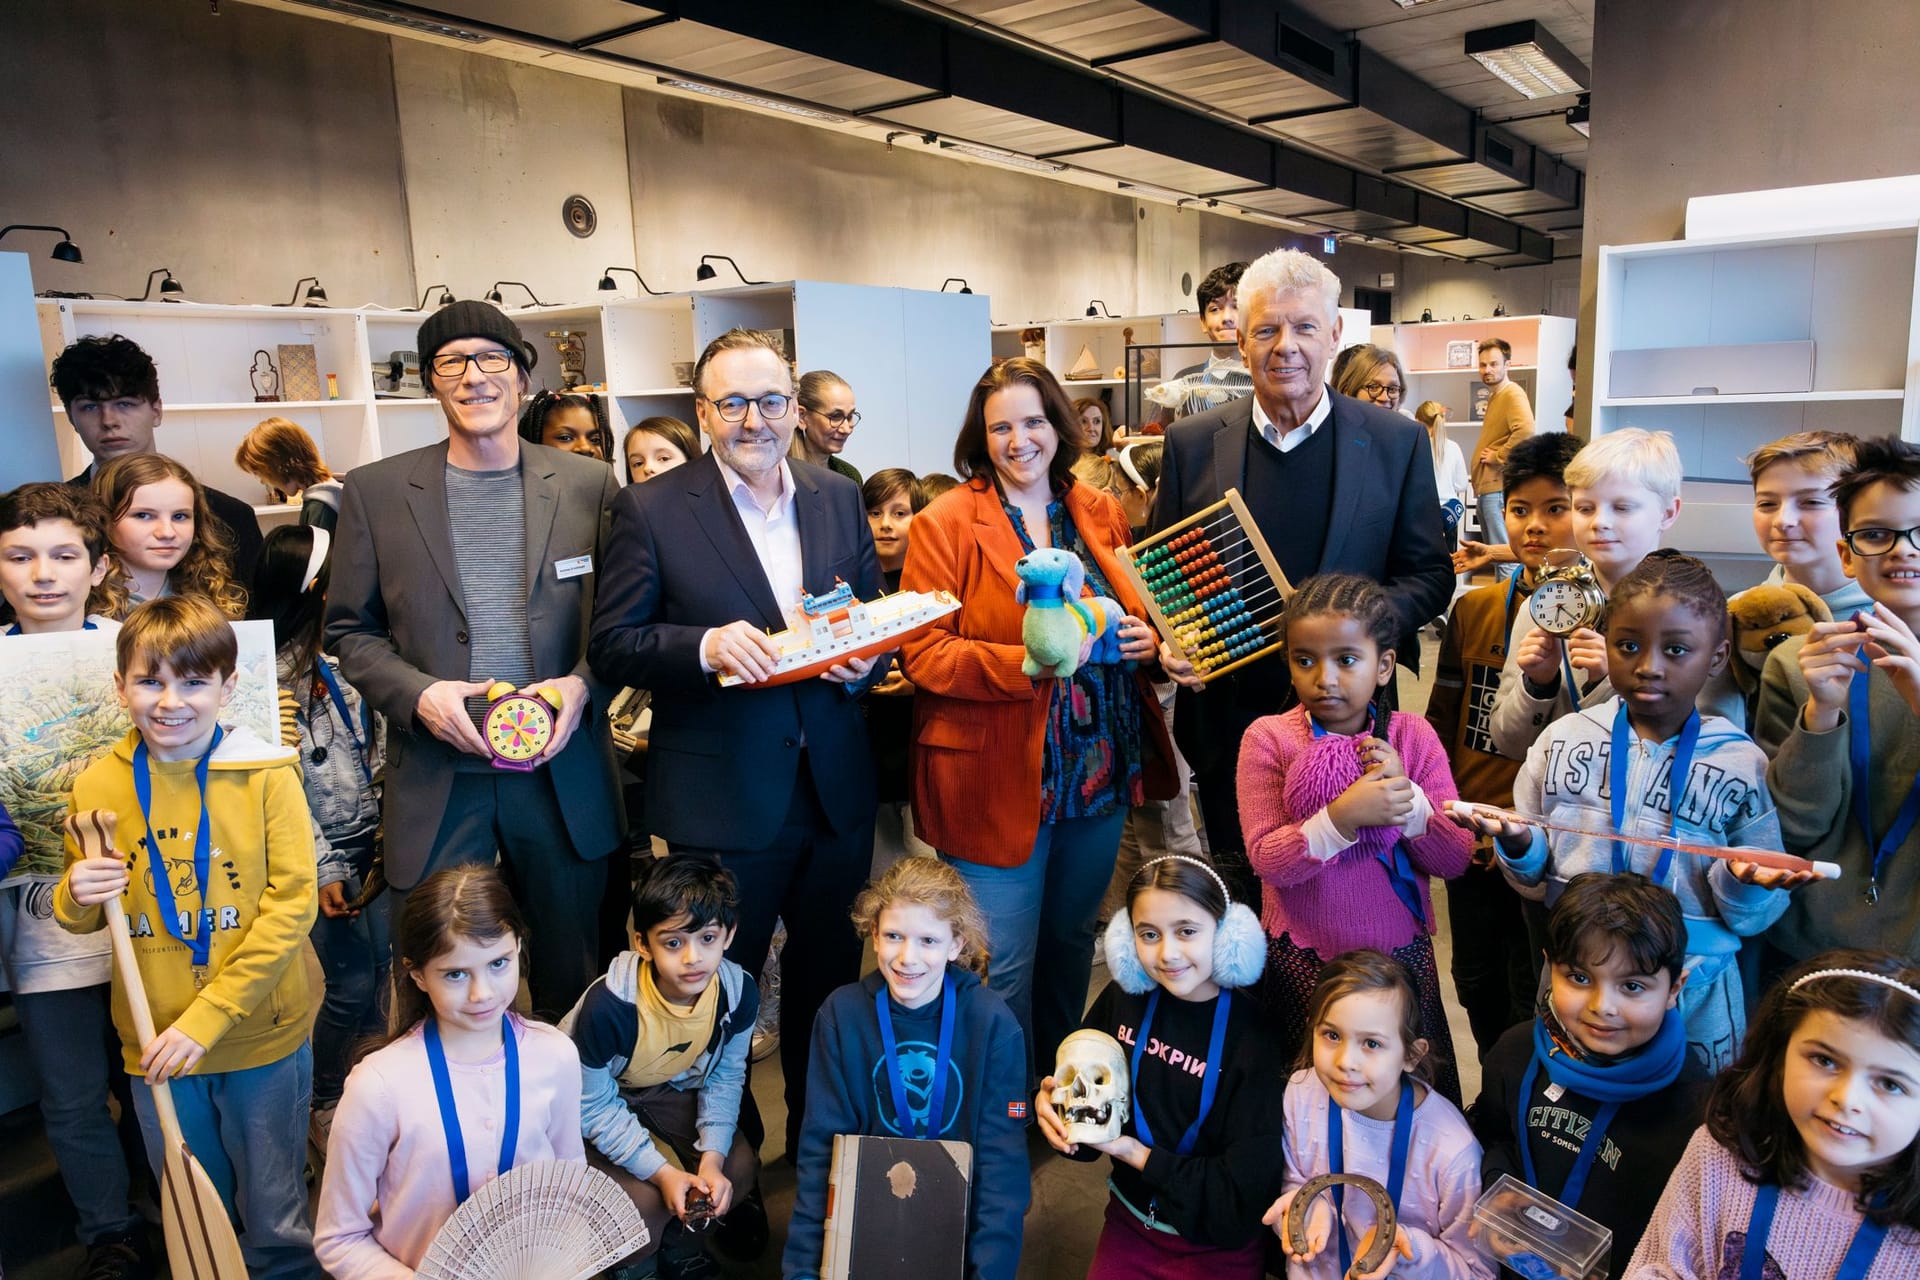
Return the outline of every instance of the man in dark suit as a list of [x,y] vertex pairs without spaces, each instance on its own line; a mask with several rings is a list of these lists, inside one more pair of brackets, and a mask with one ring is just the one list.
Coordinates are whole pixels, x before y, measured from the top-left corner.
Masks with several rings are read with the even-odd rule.
[[[1382,583],[1400,620],[1399,660],[1418,671],[1418,627],[1443,612],[1453,585],[1426,436],[1417,422],[1333,392],[1324,382],[1328,361],[1340,345],[1339,278],[1306,253],[1282,249],[1254,261],[1238,282],[1238,343],[1254,378],[1254,395],[1175,423],[1167,432],[1161,478],[1150,526],[1156,532],[1218,501],[1228,487],[1239,489],[1288,580],[1296,584],[1315,573],[1347,571]],[[1175,739],[1193,768],[1212,854],[1239,875],[1234,896],[1253,888],[1245,863],[1235,788],[1240,737],[1255,718],[1282,710],[1293,701],[1288,661],[1277,653],[1205,685],[1164,646],[1161,661],[1181,685],[1175,709]]]
[[[624,490],[615,501],[605,577],[594,616],[590,659],[605,682],[652,690],[646,801],[650,824],[677,856],[713,856],[735,871],[741,891],[740,925],[728,956],[756,975],[764,963],[776,918],[785,919],[788,941],[781,958],[781,1053],[788,1110],[788,1152],[797,1149],[813,1015],[832,989],[858,977],[860,941],[846,923],[849,909],[870,868],[875,797],[865,724],[856,697],[888,667],[855,658],[815,678],[766,687],[778,654],[769,636],[794,620],[802,591],[822,594],[844,580],[864,600],[882,589],[881,571],[857,485],[825,469],[785,458],[798,419],[791,371],[781,353],[761,333],[736,329],[711,342],[695,369],[696,411],[712,451],[682,467]],[[745,684],[721,688],[720,674],[738,675]]]
[[[585,654],[607,510],[619,486],[607,463],[520,440],[516,415],[536,355],[509,318],[486,303],[468,301],[443,308],[422,324],[418,341],[422,370],[450,426],[448,441],[356,467],[346,479],[327,608],[326,643],[347,678],[389,723],[384,835],[386,873],[398,901],[430,872],[465,863],[493,864],[497,852],[533,935],[529,983],[537,1011],[564,1014],[598,972],[593,921],[605,884],[604,858],[620,844],[624,827],[602,689],[592,684]],[[477,725],[492,681],[559,696],[552,738],[528,771],[498,769]]]
[[[155,431],[160,426],[163,410],[156,367],[150,356],[129,338],[117,335],[85,337],[65,348],[52,364],[50,380],[72,426],[93,459],[90,464],[67,482],[77,486],[89,486],[98,468],[122,455],[156,452]],[[231,570],[235,581],[250,589],[263,543],[256,515],[251,505],[202,482],[209,511],[225,530],[232,549]]]

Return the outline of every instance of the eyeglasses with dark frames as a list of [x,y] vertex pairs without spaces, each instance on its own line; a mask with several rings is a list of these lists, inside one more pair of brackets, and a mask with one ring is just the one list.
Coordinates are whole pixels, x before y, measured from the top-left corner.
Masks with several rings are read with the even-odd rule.
[[1920,527],[1897,530],[1886,528],[1870,527],[1855,530],[1843,536],[1843,540],[1853,554],[1871,558],[1887,555],[1895,549],[1903,537],[1916,551],[1920,551]]
[[824,412],[816,410],[805,410],[814,416],[825,421],[835,428],[857,426],[863,417],[859,411],[846,411],[837,409],[830,412]]
[[722,397],[716,400],[705,397],[699,397],[712,405],[724,422],[739,423],[747,419],[749,405],[757,408],[763,421],[775,421],[785,418],[793,401],[793,396],[779,393],[769,393],[753,399],[736,395]]
[[512,353],[498,349],[466,354],[446,353],[436,355],[429,364],[436,376],[452,379],[464,376],[468,363],[472,362],[482,373],[495,374],[507,371],[514,363]]

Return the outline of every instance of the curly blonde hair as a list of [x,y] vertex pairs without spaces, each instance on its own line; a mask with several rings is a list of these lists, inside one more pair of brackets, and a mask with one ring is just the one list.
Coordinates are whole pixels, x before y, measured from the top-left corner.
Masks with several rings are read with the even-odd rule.
[[962,947],[956,963],[985,979],[991,955],[985,918],[962,875],[943,862],[933,857],[905,856],[858,894],[850,917],[862,937],[874,934],[881,912],[896,905],[923,906],[948,924]]
[[[224,527],[212,517],[203,486],[183,464],[162,454],[128,454],[112,460],[94,474],[93,489],[108,512],[111,528],[128,512],[138,488],[170,479],[180,481],[191,490],[195,528],[192,545],[179,563],[168,573],[168,582],[175,595],[197,594],[205,596],[223,613],[236,621],[245,618],[248,591],[232,575],[233,545]],[[123,589],[128,581],[116,547],[114,573]]]

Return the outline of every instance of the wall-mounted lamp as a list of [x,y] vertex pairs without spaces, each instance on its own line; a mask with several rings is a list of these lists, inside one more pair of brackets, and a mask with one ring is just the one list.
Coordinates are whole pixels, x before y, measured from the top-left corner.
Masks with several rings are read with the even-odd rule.
[[532,301],[534,305],[543,306],[549,305],[540,300],[528,286],[522,282],[502,280],[495,283],[485,296],[487,301],[497,306],[503,303],[501,291],[502,286],[514,286],[525,292]]
[[53,259],[80,265],[83,261],[80,249],[72,241],[66,230],[55,226],[36,224],[11,224],[0,229],[0,238],[16,230],[33,230],[54,232],[60,235],[61,239],[52,250],[50,255]]
[[940,292],[947,292],[947,285],[957,283],[962,286],[957,292],[963,294],[973,294],[969,283],[963,278],[949,277],[942,284]]
[[417,311],[423,311],[428,300],[434,289],[441,290],[436,305],[441,308],[453,303],[455,299],[446,285],[442,284],[431,284],[424,289],[421,300],[412,310]]
[[[288,303],[279,305],[289,306],[302,305],[310,307],[323,307],[328,305],[327,294],[316,277],[301,277],[296,283],[292,297]],[[309,285],[303,296],[301,290],[301,285]]]
[[145,292],[136,301],[148,301],[153,291],[155,276],[165,276],[159,285],[162,302],[178,302],[183,300],[184,288],[172,275],[171,270],[163,267],[154,269],[148,274]]
[[1103,300],[1095,299],[1089,303],[1084,314],[1090,318],[1094,317],[1117,318],[1108,309]]
[[664,291],[653,290],[635,269],[610,266],[604,270],[597,287],[600,291],[617,292],[617,286],[612,277],[615,271],[633,275],[640,286],[647,294],[655,296],[665,296]]
[[749,280],[730,256],[710,254],[702,256],[696,271],[696,280],[702,282],[716,279],[718,273],[711,263],[721,261],[726,262],[734,271],[744,284],[751,285],[763,284],[767,282]]

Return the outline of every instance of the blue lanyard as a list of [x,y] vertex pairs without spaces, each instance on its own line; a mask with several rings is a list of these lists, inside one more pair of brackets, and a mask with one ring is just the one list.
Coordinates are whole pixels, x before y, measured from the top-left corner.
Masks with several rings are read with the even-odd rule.
[[148,749],[143,739],[135,746],[132,763],[136,795],[145,827],[150,872],[158,908],[167,932],[188,946],[196,988],[205,985],[212,930],[212,915],[205,907],[210,868],[210,817],[207,801],[209,762],[225,734],[216,724],[208,749],[196,762],[194,771],[200,802],[193,857],[194,882],[199,898],[191,937],[183,923],[175,901],[171,875],[151,826],[152,788]]
[[[456,1204],[464,1203],[470,1194],[469,1172],[462,1133],[447,1060],[435,1020],[430,1016],[425,1020],[424,1038],[449,1159]],[[496,1167],[496,1177],[513,1168],[520,1123],[520,1080],[517,1044],[510,1018],[502,1014],[502,1029],[505,1063],[505,1118]]]
[[[1871,905],[1878,902],[1880,873],[1885,862],[1911,835],[1920,816],[1920,777],[1915,778],[1890,827],[1877,842],[1874,837],[1871,798],[1871,731],[1869,721],[1871,666],[1853,676],[1849,689],[1849,759],[1855,820],[1873,851],[1866,900]],[[1863,649],[1855,651],[1864,663],[1868,661]]]
[[[1231,992],[1223,988],[1217,996],[1203,1076],[1198,1112],[1175,1147],[1176,1153],[1184,1157],[1192,1154],[1201,1128],[1214,1104],[1218,1086],[1231,997]],[[1141,1064],[1151,1025],[1163,990],[1157,986],[1149,997],[1140,1026],[1137,1030],[1130,1065],[1130,1077],[1136,1095],[1132,1109],[1137,1137],[1144,1146],[1153,1147],[1154,1141],[1147,1118],[1138,1098]]]
[[[1626,823],[1628,760],[1635,736],[1629,718],[1626,703],[1622,697],[1614,719],[1609,767],[1611,817],[1615,832],[1624,832]],[[1673,837],[1687,786],[1693,756],[1701,729],[1701,717],[1695,709],[1690,714],[1679,735],[1670,763],[1668,837]],[[1674,848],[1661,848],[1650,878],[1657,886],[1666,887],[1675,857]],[[1630,869],[1630,860],[1623,841],[1612,841],[1612,872],[1618,875]]]
[[[373,785],[373,776],[369,765],[367,745],[356,730],[341,687],[330,663],[323,656],[316,656],[315,664],[342,722],[346,728],[354,750],[356,760],[369,786]],[[367,742],[371,742],[372,728],[370,720],[367,725]]]
[[950,974],[944,976],[939,1040],[930,1092],[927,1122],[923,1125],[914,1120],[899,1062],[887,987],[883,983],[876,992],[876,1008],[883,1048],[883,1055],[895,1111],[896,1123],[902,1135],[911,1138],[934,1138],[945,1130],[944,1102],[952,1054],[956,999],[955,986]]
[[[1398,1214],[1406,1175],[1414,1107],[1412,1079],[1403,1076],[1391,1139],[1389,1170],[1386,1191]],[[1344,1172],[1342,1107],[1329,1096],[1328,1106],[1327,1137],[1329,1152],[1329,1172],[1338,1175]],[[1344,1184],[1335,1184],[1332,1190],[1336,1214],[1342,1220],[1336,1223],[1334,1235],[1338,1238],[1341,1275],[1346,1276],[1352,1268],[1351,1252],[1343,1220]]]
[[[0,633],[10,637],[22,635],[22,630],[17,622],[8,626],[4,633]],[[98,630],[97,624],[91,621],[84,621],[82,631],[94,631]]]
[[[1422,904],[1419,889],[1420,878],[1412,866],[1404,839],[1396,840],[1390,849],[1376,852],[1375,860],[1385,871],[1392,891],[1413,918],[1421,934],[1429,932],[1426,914]],[[1328,737],[1328,732],[1308,713],[1308,721],[1313,738]],[[1374,723],[1370,717],[1366,732],[1372,735]]]
[[[1593,1117],[1579,1154],[1561,1189],[1558,1200],[1569,1209],[1577,1209],[1590,1173],[1605,1144],[1605,1134],[1622,1106],[1617,1100],[1601,1103]],[[1540,1059],[1536,1055],[1530,1059],[1519,1094],[1516,1130],[1526,1185],[1543,1191],[1537,1177],[1529,1135],[1528,1113],[1540,1067]]]
[[[1756,1188],[1754,1207],[1750,1217],[1741,1259],[1740,1280],[1762,1280],[1766,1255],[1766,1246],[1780,1193],[1776,1184],[1762,1184]],[[1833,1280],[1863,1280],[1873,1265],[1887,1232],[1886,1225],[1863,1220],[1856,1233]]]

